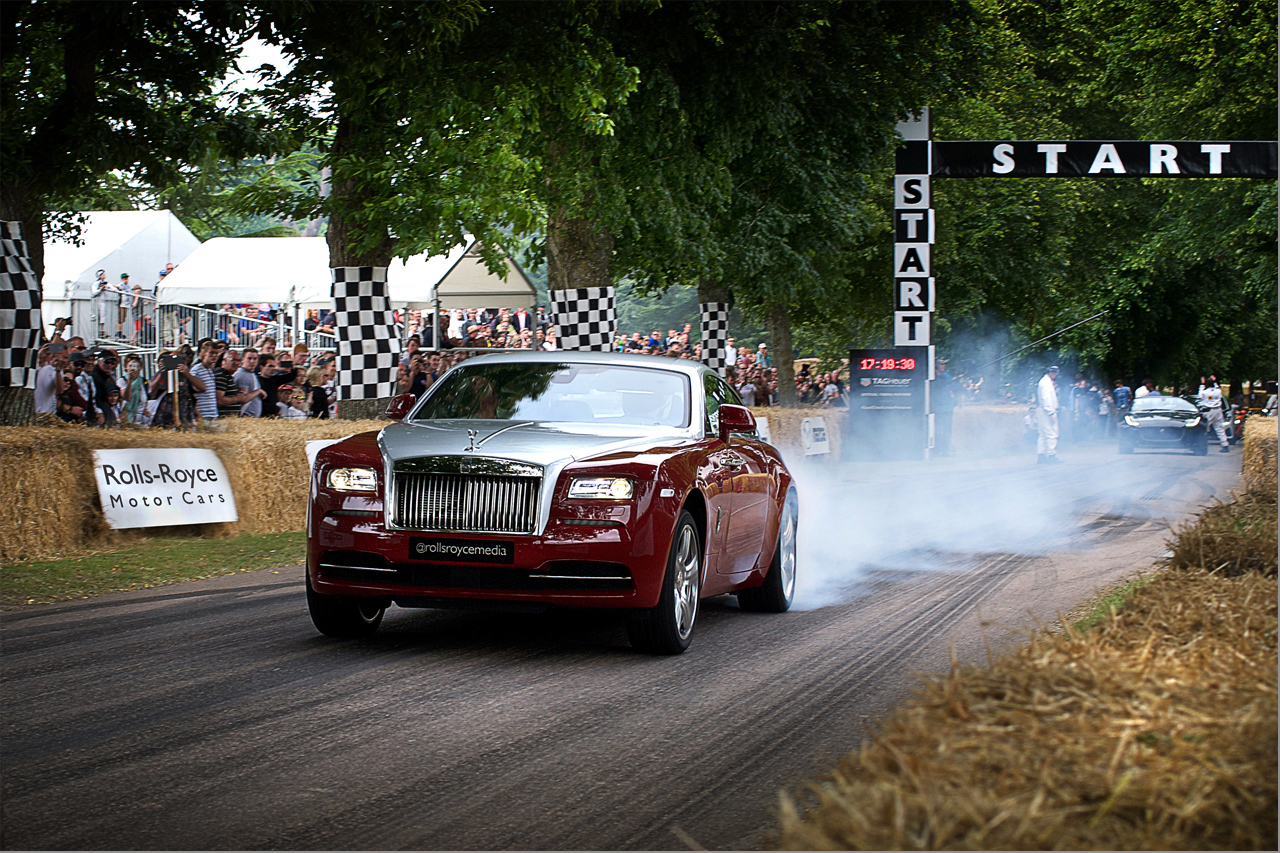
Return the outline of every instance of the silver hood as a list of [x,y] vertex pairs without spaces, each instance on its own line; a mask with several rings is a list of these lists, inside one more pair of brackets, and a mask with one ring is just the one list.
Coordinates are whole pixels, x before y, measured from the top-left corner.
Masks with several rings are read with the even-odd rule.
[[[568,423],[492,420],[438,420],[427,422],[393,424],[383,429],[379,441],[384,458],[389,463],[429,456],[469,456],[519,461],[545,468],[557,468],[586,457],[650,445],[663,439],[676,440],[684,437],[684,431],[648,429],[636,427],[590,427]],[[469,433],[470,429],[476,432],[473,450]]]

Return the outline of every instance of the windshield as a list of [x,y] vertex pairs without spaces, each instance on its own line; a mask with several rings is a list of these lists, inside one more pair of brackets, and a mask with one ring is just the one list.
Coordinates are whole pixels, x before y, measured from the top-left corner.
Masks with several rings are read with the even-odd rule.
[[1195,413],[1199,411],[1196,406],[1178,397],[1164,396],[1153,396],[1142,397],[1135,401],[1132,407],[1132,413],[1155,412],[1188,412]]
[[437,419],[492,419],[679,427],[689,426],[689,383],[685,375],[669,371],[609,365],[533,362],[529,363],[500,363],[458,367],[435,384],[412,415],[412,420]]

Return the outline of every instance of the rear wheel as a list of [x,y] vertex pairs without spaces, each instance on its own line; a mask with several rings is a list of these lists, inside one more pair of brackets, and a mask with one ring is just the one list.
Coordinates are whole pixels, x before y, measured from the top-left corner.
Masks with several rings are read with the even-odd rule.
[[1119,443],[1118,448],[1120,454],[1132,454],[1134,451],[1134,447],[1135,443],[1133,438],[1128,436],[1122,432],[1119,437]]
[[628,621],[628,635],[633,646],[640,650],[656,654],[680,654],[689,647],[699,604],[702,563],[702,549],[696,525],[689,511],[682,511],[673,538],[658,604],[653,608],[632,614]]
[[323,634],[330,637],[346,639],[370,636],[378,629],[385,612],[385,604],[378,599],[360,598],[319,594],[312,588],[309,571],[306,575],[306,593],[309,612],[314,625]]
[[780,520],[777,548],[762,586],[738,591],[737,596],[740,607],[745,611],[783,613],[790,608],[794,595],[796,578],[797,550],[796,546],[798,517],[795,495],[792,491],[787,495]]

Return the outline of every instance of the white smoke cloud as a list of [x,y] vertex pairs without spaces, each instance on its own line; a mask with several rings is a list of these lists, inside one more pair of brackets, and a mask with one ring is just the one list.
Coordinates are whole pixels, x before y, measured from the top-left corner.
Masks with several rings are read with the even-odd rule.
[[967,569],[973,563],[960,555],[1006,553],[1033,555],[1082,547],[1096,542],[1093,530],[1153,518],[1175,518],[1193,511],[1225,487],[1212,485],[1212,480],[1229,481],[1229,466],[1216,465],[1221,477],[1188,476],[1188,467],[1201,468],[1207,461],[1174,451],[1120,458],[1111,440],[1062,448],[1068,462],[1059,466],[1037,466],[1034,448],[990,458],[832,464],[811,459],[787,459],[800,496],[799,557],[795,609],[813,609],[847,601],[864,593],[870,574],[886,570],[919,572]]

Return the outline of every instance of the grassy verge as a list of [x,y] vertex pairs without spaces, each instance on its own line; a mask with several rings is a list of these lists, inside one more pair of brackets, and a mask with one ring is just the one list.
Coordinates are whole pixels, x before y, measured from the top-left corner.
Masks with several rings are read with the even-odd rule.
[[1025,647],[987,667],[958,666],[945,675],[926,677],[916,697],[892,714],[870,738],[827,775],[781,797],[779,828],[764,844],[782,849],[1277,849],[1277,614],[1275,498],[1256,495],[1208,509],[1198,521],[1179,528],[1164,570],[1141,576],[1098,602],[1090,614],[1061,632],[1037,631]]
[[208,577],[296,564],[305,560],[305,534],[298,532],[216,539],[182,538],[154,538],[140,541],[119,549],[71,558],[24,562],[0,566],[0,607],[9,608],[61,600],[82,598],[105,593],[160,586]]

